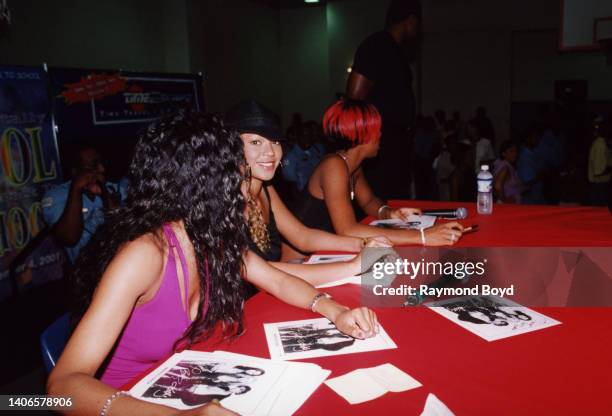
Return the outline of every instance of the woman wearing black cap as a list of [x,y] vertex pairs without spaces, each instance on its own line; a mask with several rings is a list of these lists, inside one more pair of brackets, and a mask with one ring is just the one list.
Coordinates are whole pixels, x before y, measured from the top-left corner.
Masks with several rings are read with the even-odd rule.
[[360,273],[361,261],[360,255],[349,262],[311,265],[281,263],[281,235],[297,249],[304,252],[325,251],[341,251],[358,252],[365,246],[391,246],[389,240],[383,237],[374,237],[367,239],[337,235],[305,226],[290,212],[270,183],[282,158],[282,148],[280,142],[284,140],[277,118],[273,112],[254,100],[248,100],[235,105],[226,115],[226,123],[239,132],[244,144],[245,165],[245,181],[242,188],[247,201],[247,217],[251,236],[250,249],[268,261],[274,262],[275,267],[289,273],[300,277],[314,285],[325,283],[332,279]]

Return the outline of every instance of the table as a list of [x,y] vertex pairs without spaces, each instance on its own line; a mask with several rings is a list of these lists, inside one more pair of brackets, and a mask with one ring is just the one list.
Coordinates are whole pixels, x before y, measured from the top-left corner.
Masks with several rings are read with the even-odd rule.
[[[474,224],[479,224],[479,231],[465,236],[457,243],[457,247],[495,247],[518,246],[545,247],[606,246],[612,246],[612,216],[607,208],[599,207],[565,207],[542,205],[528,205],[494,204],[493,215],[478,215],[475,203],[440,202],[422,201],[395,201],[388,202],[391,207],[407,206],[423,209],[438,209],[464,207],[468,210],[468,218],[459,221],[466,226]],[[374,218],[368,218],[367,223]]]
[[[356,369],[390,362],[422,383],[424,387],[400,393],[389,393],[378,399],[358,405],[350,405],[325,385],[321,386],[298,411],[298,415],[420,415],[429,392],[435,394],[457,415],[491,415],[548,414],[561,415],[612,414],[612,308],[533,308],[563,323],[554,327],[493,342],[487,342],[426,308],[417,307],[400,309],[380,308],[376,310],[380,321],[399,349],[305,360],[332,371],[331,378]],[[465,246],[575,246],[579,245],[612,246],[612,218],[607,210],[589,207],[573,208],[496,205],[492,216],[475,216],[475,204],[461,204],[468,208],[469,216],[463,224],[479,223],[480,231],[465,236],[459,244]],[[194,345],[195,350],[223,350],[269,358],[262,323],[314,318],[316,314],[289,306],[265,293],[260,293],[247,302],[245,310],[246,333],[232,344],[216,345],[211,341]],[[329,293],[342,303],[351,306],[359,306],[360,292],[358,287],[346,285],[328,289]],[[456,207],[453,203],[411,202],[406,205],[425,208]],[[558,226],[578,225],[579,229],[558,230]],[[391,205],[407,204],[394,200]]]

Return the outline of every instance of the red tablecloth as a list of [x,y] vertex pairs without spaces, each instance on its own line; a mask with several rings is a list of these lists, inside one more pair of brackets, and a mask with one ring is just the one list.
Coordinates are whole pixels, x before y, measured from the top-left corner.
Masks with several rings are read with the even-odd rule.
[[[355,369],[374,366],[389,362],[411,375],[423,384],[421,388],[400,393],[389,393],[378,399],[358,405],[351,405],[323,384],[298,411],[298,415],[420,415],[428,393],[435,393],[456,415],[597,415],[612,414],[612,308],[534,308],[563,323],[557,326],[493,342],[486,341],[424,307],[400,309],[382,308],[376,310],[381,323],[397,345],[398,349],[306,360],[333,371],[331,377],[339,376]],[[535,207],[496,205],[492,216],[476,216],[474,204],[461,204],[470,210],[470,217],[462,222],[467,225],[477,222],[482,230],[465,236],[460,244],[464,246],[574,246],[589,245],[612,246],[612,218],[607,210],[596,208]],[[285,304],[265,293],[260,293],[247,302],[245,313],[246,333],[233,344],[215,345],[211,342],[197,344],[194,349],[213,351],[218,349],[269,358],[262,323],[314,318],[314,314]],[[348,285],[327,290],[340,302],[352,306],[359,306],[359,288]],[[408,205],[422,208],[458,205],[410,201]]]
[[530,246],[565,247],[588,246],[612,246],[612,216],[607,208],[597,207],[564,207],[540,205],[528,205],[494,204],[493,215],[478,215],[475,203],[412,201],[390,201],[392,207],[406,206],[424,209],[455,208],[461,206],[468,209],[468,217],[460,222],[467,226],[474,224],[479,224],[479,231],[465,235],[456,246],[463,247],[492,247],[513,246],[520,247]]
[[[434,393],[457,415],[577,415],[612,414],[612,373],[612,309],[584,309],[540,308],[539,311],[562,322],[562,325],[493,342],[487,342],[426,308],[378,309],[376,314],[399,349],[321,358],[308,360],[332,371],[331,377],[339,376],[357,368],[371,367],[389,362],[406,372],[422,383],[423,387],[403,393],[389,393],[378,399],[358,405],[351,405],[323,384],[300,409],[298,415],[420,415],[428,393]],[[246,312],[247,333],[235,343],[222,349],[269,358],[262,323],[313,318],[312,313],[288,306],[263,292],[249,302]],[[359,289],[354,286],[344,286],[327,290],[339,301],[351,306],[359,306]],[[200,345],[196,349],[206,349],[207,345]]]

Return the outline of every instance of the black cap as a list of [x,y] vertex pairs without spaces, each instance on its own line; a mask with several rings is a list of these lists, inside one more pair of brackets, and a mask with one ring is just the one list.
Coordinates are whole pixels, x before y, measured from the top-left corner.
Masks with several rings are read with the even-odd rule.
[[251,133],[259,135],[273,141],[284,141],[285,139],[280,127],[276,114],[255,100],[251,99],[239,103],[234,106],[226,113],[225,120],[227,125],[241,133]]

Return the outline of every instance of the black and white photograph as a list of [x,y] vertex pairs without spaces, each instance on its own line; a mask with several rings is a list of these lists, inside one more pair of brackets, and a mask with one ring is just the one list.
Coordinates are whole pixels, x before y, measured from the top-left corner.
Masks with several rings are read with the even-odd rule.
[[264,324],[270,355],[272,359],[290,360],[371,351],[397,348],[396,344],[390,338],[381,325],[379,334],[372,338],[362,340],[353,338],[342,333],[328,320],[324,318],[268,324]]
[[426,304],[431,309],[468,330],[488,341],[492,341],[542,329],[562,323],[526,307],[520,305],[508,299],[492,296],[472,296],[455,298]]
[[251,384],[256,382],[258,377],[264,374],[265,370],[259,368],[215,362],[203,363],[196,361],[184,361],[179,362],[155,381],[153,385],[144,393],[143,397],[174,399],[180,399],[182,403],[188,406],[198,406],[208,403],[214,399],[221,401],[232,395],[240,395],[251,391]]
[[304,264],[317,264],[332,263],[348,261],[354,258],[356,256],[353,254],[313,254],[307,259],[309,260],[304,261]]
[[[256,410],[251,416],[261,415],[274,416],[285,416],[290,415],[297,411],[300,407],[319,387],[330,375],[332,371],[322,368],[314,363],[281,361],[277,361],[275,365],[283,365],[285,368],[281,377],[258,406]],[[226,359],[248,361],[249,365],[256,367],[264,368],[268,366],[271,360],[223,351],[215,351],[214,354],[221,359]]]
[[399,219],[382,219],[376,220],[370,223],[370,225],[385,229],[426,229],[432,227],[436,221],[436,217],[432,216],[424,215],[410,215],[406,221]]
[[140,399],[181,409],[187,409],[207,404],[216,399],[226,407],[242,414],[253,414],[258,407],[281,377],[286,368],[283,363],[263,362],[253,365],[246,363],[247,359],[220,356],[214,353],[196,352],[183,352],[172,356],[154,372],[148,375],[131,390],[132,394]]

